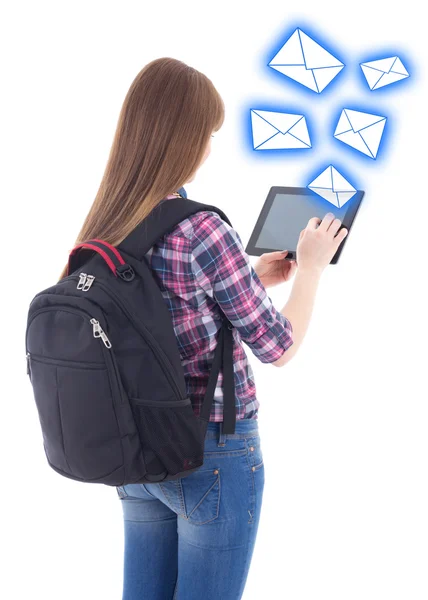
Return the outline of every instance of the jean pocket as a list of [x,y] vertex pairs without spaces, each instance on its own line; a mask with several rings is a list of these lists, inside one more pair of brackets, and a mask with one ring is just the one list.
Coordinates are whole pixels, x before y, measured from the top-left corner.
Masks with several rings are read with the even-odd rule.
[[183,499],[188,522],[197,525],[201,525],[213,521],[218,518],[219,514],[221,489],[219,468],[212,468],[210,469],[200,469],[196,471],[189,476],[181,479],[183,494]]

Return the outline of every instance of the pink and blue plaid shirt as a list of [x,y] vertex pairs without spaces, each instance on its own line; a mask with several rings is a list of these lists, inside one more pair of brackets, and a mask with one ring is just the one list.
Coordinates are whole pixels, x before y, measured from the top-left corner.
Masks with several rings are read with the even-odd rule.
[[[222,312],[234,327],[232,331],[234,340],[233,359],[237,419],[250,418],[256,420],[259,406],[253,372],[242,343],[246,344],[262,363],[275,362],[293,344],[291,323],[276,309],[251,264],[238,233],[213,211],[200,211],[182,221],[149,250],[146,257],[157,278],[158,283],[171,314],[185,376],[186,387],[196,416],[200,414],[216,345],[217,333],[222,324],[221,317]],[[223,394],[222,389],[223,373],[220,369],[209,421],[223,421]],[[167,196],[163,201],[172,200],[175,196]]]

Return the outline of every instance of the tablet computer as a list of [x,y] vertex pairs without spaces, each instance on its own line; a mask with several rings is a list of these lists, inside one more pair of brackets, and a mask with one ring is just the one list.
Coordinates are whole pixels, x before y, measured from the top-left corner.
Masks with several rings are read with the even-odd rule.
[[349,233],[364,195],[364,191],[359,190],[355,195],[340,208],[333,205],[307,188],[289,187],[276,187],[271,188],[263,206],[248,243],[245,249],[247,254],[258,256],[264,253],[282,250],[289,250],[285,259],[296,259],[296,249],[300,233],[307,225],[310,218],[315,217],[322,219],[329,211],[342,221],[341,227],[348,229],[348,234],[342,242],[329,264],[336,264],[345,244],[349,237]]

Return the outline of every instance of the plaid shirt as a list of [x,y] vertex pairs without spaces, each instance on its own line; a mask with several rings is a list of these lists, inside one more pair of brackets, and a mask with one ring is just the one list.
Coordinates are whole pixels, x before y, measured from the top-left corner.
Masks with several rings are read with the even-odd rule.
[[[246,344],[261,362],[269,363],[277,360],[293,344],[291,323],[274,307],[263,285],[250,263],[238,233],[213,211],[201,211],[185,219],[153,246],[146,255],[149,264],[155,273],[163,295],[171,314],[185,376],[186,387],[196,416],[200,415],[216,344],[217,332],[221,326],[221,313],[225,315],[234,327],[232,331],[234,340],[233,358],[237,419],[249,418],[256,419],[259,405],[253,373],[242,343]],[[220,369],[209,421],[223,421],[223,396],[222,389],[223,373]],[[161,202],[175,197],[170,195]]]

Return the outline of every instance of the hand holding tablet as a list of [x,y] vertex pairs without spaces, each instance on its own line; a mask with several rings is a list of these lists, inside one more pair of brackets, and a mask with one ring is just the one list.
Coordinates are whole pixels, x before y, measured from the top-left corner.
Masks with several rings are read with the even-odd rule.
[[[287,249],[288,253],[285,258],[289,260],[295,260],[297,247],[299,242],[302,230],[306,229],[310,220],[314,219],[313,224],[314,231],[316,231],[315,222],[320,226],[327,213],[331,214],[342,222],[336,230],[338,236],[341,227],[350,230],[365,192],[358,190],[353,199],[348,202],[341,208],[336,207],[319,198],[312,192],[306,188],[286,187],[272,187],[263,206],[246,248],[246,252],[250,255],[259,256],[264,253]],[[346,235],[344,239],[339,242],[339,246],[329,264],[336,264],[349,235]],[[335,219],[331,219],[323,225],[329,229]]]

